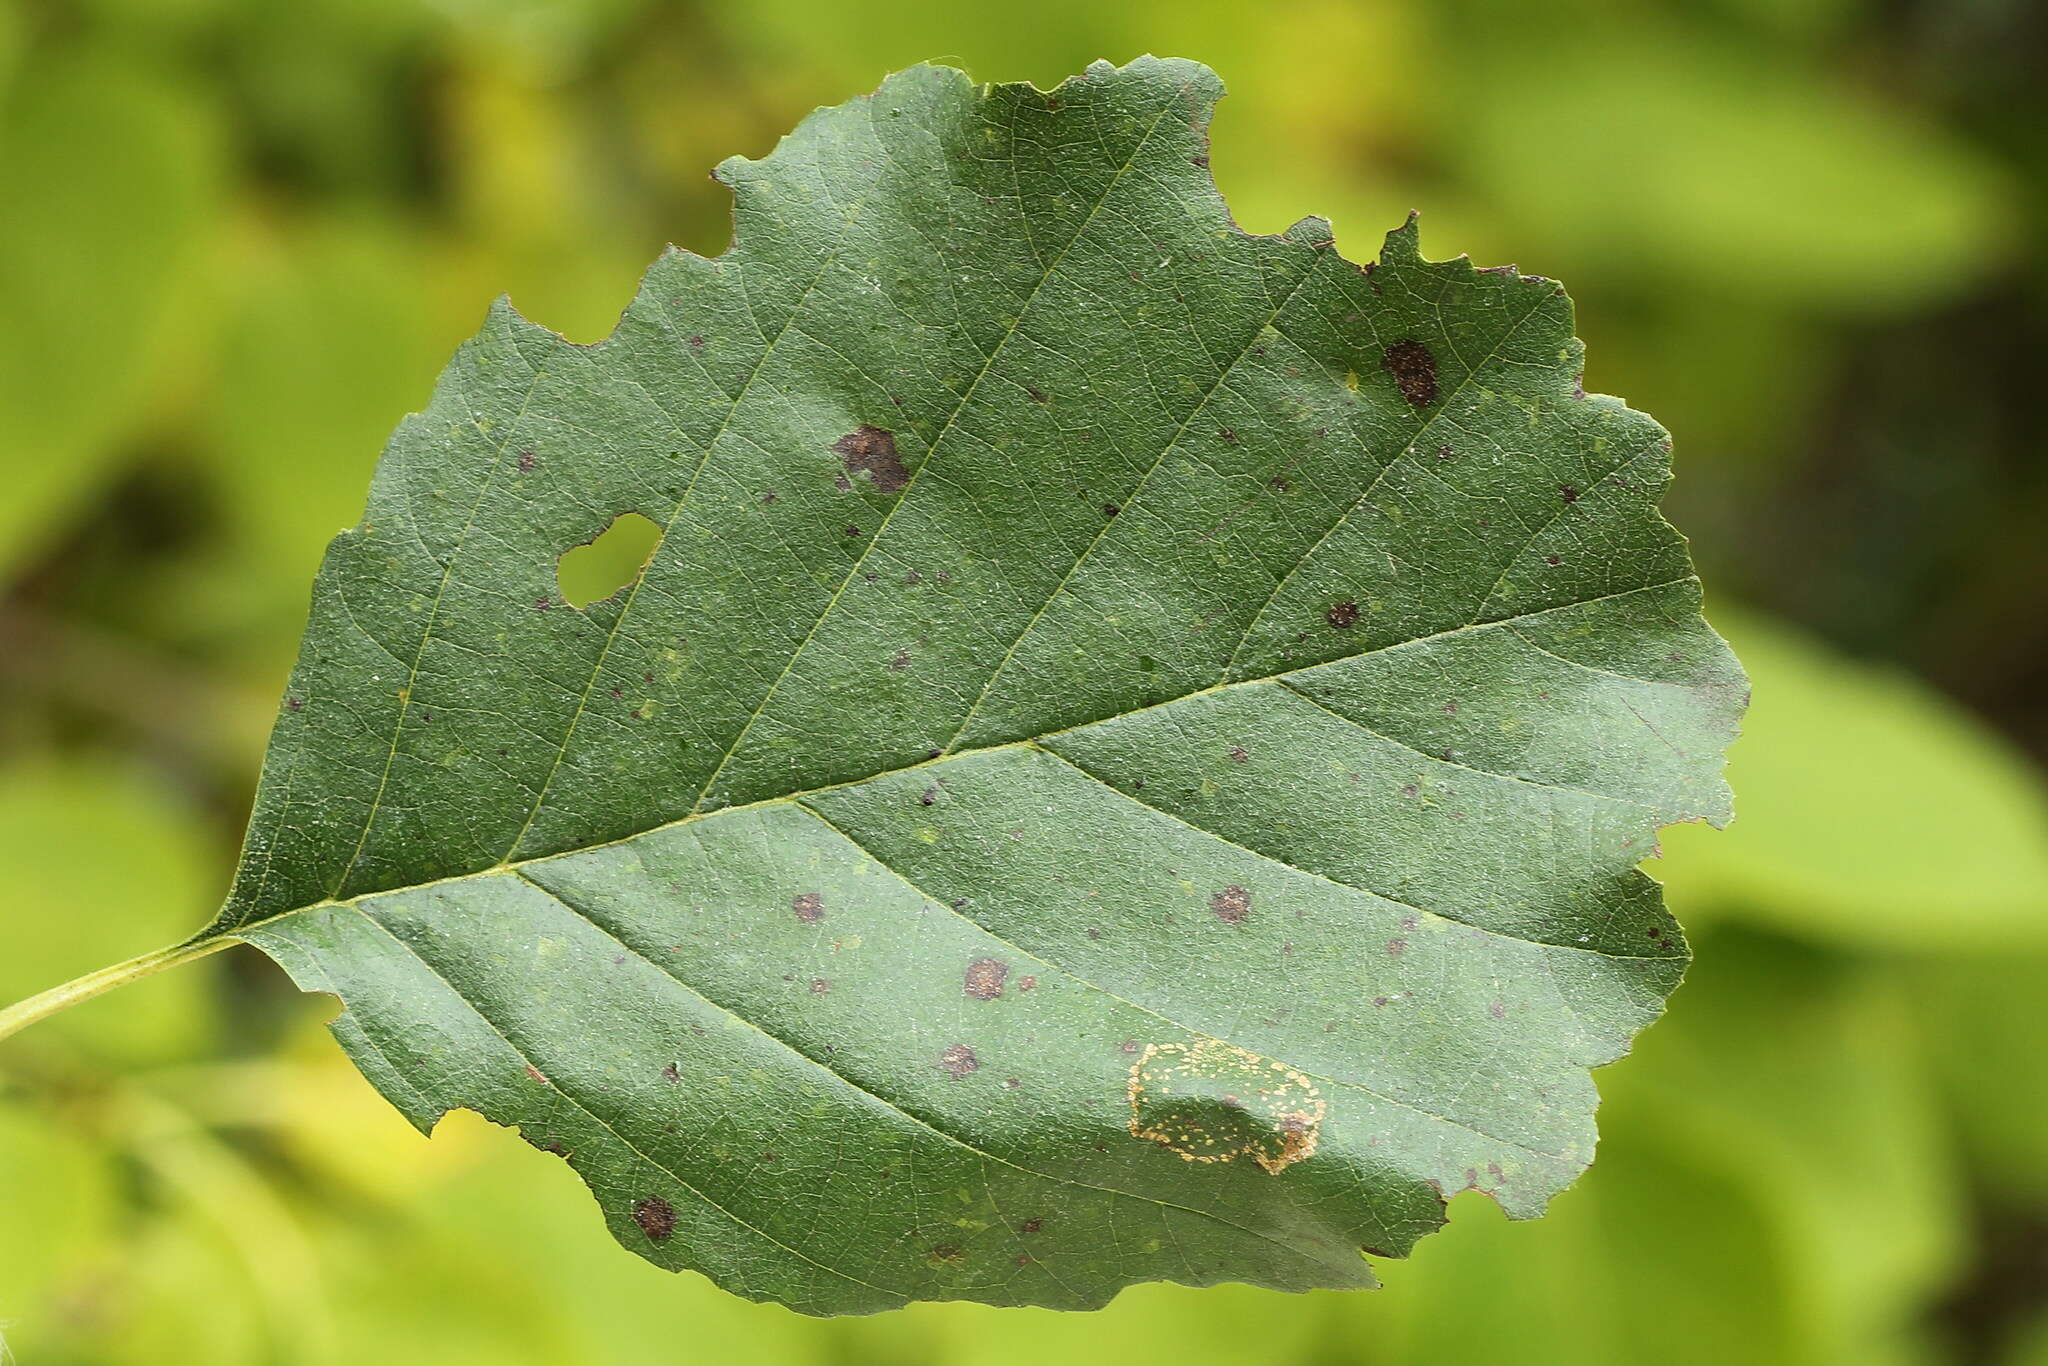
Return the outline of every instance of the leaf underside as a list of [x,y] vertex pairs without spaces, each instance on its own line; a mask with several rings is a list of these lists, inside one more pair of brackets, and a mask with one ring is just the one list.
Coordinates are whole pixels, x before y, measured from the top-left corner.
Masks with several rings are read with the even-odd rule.
[[[926,1298],[1091,1308],[1133,1281],[1242,1281],[1290,1289],[1372,1285],[1361,1250],[1401,1256],[1464,1187],[1533,1217],[1591,1158],[1594,1067],[1618,1056],[1678,982],[1687,951],[1641,861],[1664,822],[1727,817],[1720,763],[1746,695],[1738,667],[1704,622],[1684,545],[1656,512],[1670,444],[1649,418],[1580,389],[1569,301],[1553,281],[1419,257],[1412,221],[1363,269],[1341,259],[1320,219],[1265,238],[1235,228],[1207,173],[1206,126],[1220,86],[1201,65],[1148,58],[1039,91],[923,66],[806,121],[767,158],[719,168],[736,197],[736,245],[716,260],[664,254],[608,340],[579,347],[498,306],[386,449],[362,524],[332,543],[269,753],[236,888],[207,936],[245,938],[345,1006],[333,1030],[369,1079],[422,1130],[455,1106],[476,1110],[573,1164],[628,1249],[811,1314],[868,1312]],[[557,558],[630,512],[662,529],[641,577],[581,611],[560,596]]]

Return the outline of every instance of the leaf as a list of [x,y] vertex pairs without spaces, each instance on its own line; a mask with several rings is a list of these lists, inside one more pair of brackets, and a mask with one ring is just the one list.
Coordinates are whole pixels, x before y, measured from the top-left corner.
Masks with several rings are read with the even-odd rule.
[[[1205,169],[1215,77],[1194,63],[1146,59],[1040,91],[923,66],[807,121],[768,158],[719,168],[737,196],[737,245],[716,260],[665,254],[608,340],[577,347],[499,307],[386,450],[362,525],[332,543],[272,743],[236,888],[207,937],[247,939],[346,1006],[333,1029],[369,1079],[423,1131],[451,1108],[472,1108],[573,1163],[627,1248],[810,1313],[869,1312],[924,1298],[1088,1308],[1134,1280],[1245,1281],[1291,1289],[1371,1285],[1361,1246],[1398,1256],[1440,1221],[1444,1193],[1475,1186],[1526,1218],[1588,1163],[1593,1143],[1591,1067],[1616,1058],[1678,980],[1687,951],[1639,862],[1662,822],[1728,815],[1718,764],[1743,700],[1742,675],[1704,622],[1683,545],[1653,508],[1669,461],[1664,432],[1615,400],[1580,394],[1569,302],[1553,281],[1420,259],[1411,221],[1367,270],[1344,262],[1320,219],[1267,239],[1236,231]],[[631,512],[663,530],[641,575],[583,611],[562,601],[557,558]]]
[[1726,838],[1698,839],[1690,829],[1671,832],[1673,902],[1686,917],[1732,916],[1812,939],[1915,953],[2008,955],[2039,950],[2048,942],[2048,793],[2035,767],[2006,740],[1927,685],[1882,664],[1850,661],[1786,627],[1716,608],[1715,619],[1737,644],[1758,684],[1759,703],[1749,714],[1729,765],[1744,795],[1744,819]]
[[220,196],[221,148],[211,111],[192,91],[135,62],[114,56],[40,56],[4,94],[0,123],[0,178],[9,188],[9,211],[0,217],[0,421],[19,457],[9,462],[7,497],[0,501],[0,573],[12,573],[66,529],[73,513],[129,453],[123,447],[177,369],[189,360],[205,322],[193,318],[213,205]]

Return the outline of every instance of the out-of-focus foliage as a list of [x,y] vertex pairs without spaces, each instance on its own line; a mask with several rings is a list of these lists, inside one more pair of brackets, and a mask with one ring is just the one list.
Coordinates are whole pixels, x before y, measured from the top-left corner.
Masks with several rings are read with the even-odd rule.
[[800,115],[920,58],[952,59],[982,78],[1054,80],[1093,59],[1153,50],[1202,57],[1227,79],[1213,165],[1241,223],[1263,232],[1324,212],[1354,255],[1417,206],[1433,245],[1569,280],[1600,389],[1627,394],[1678,434],[1673,500],[1754,675],[1757,708],[1732,763],[1741,819],[1726,833],[1668,830],[1663,864],[1699,963],[1637,1056],[1605,1072],[1602,1159],[1541,1223],[1508,1225],[1476,1195],[1372,1296],[1139,1287],[1095,1317],[933,1305],[869,1321],[812,1323],[616,1256],[571,1172],[468,1115],[423,1142],[353,1074],[303,1000],[260,963],[216,959],[129,989],[11,1041],[0,1059],[0,1324],[19,1359],[37,1363],[963,1362],[1107,1361],[2048,1363],[2048,968],[2041,756],[2048,751],[2048,473],[2032,399],[2048,347],[2046,19],[2025,0],[1534,0],[1306,0],[1282,6],[1067,0],[1029,7],[551,0],[0,0],[0,475],[0,851],[0,994],[23,992],[185,931],[220,893],[320,546],[355,516],[381,441],[498,292],[578,340],[602,335],[662,242],[722,248],[730,201],[703,173],[734,148],[757,155]]

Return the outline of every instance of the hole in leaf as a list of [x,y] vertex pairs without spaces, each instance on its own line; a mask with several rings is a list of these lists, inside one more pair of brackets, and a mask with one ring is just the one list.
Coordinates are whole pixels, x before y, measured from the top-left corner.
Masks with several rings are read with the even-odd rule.
[[660,528],[648,518],[634,511],[618,515],[607,528],[591,541],[568,550],[558,559],[558,583],[563,599],[579,610],[611,596],[633,583],[648,563],[661,536]]

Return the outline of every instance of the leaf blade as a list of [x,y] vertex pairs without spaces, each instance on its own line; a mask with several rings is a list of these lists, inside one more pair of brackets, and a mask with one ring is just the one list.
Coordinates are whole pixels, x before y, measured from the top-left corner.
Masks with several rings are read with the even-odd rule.
[[[1578,394],[1569,302],[1551,281],[1421,260],[1410,221],[1370,271],[1344,264],[1317,219],[1270,239],[1237,232],[1206,174],[1205,121],[1219,89],[1205,67],[1148,59],[1039,92],[919,67],[808,121],[767,159],[720,167],[736,194],[737,244],[718,260],[664,255],[609,340],[573,347],[499,305],[380,463],[364,522],[329,549],[233,895],[210,933],[247,939],[347,1006],[335,1031],[366,1074],[420,1128],[469,1107],[570,1158],[629,1249],[811,1313],[864,1312],[926,1297],[1093,1307],[1135,1279],[1248,1280],[1295,1289],[1371,1284],[1359,1247],[1399,1254],[1440,1220],[1444,1192],[1478,1186],[1527,1217],[1591,1159],[1594,1067],[1619,1055],[1677,982],[1684,942],[1637,863],[1669,820],[1727,816],[1718,760],[1741,706],[1742,675],[1702,621],[1682,543],[1654,512],[1670,443],[1619,402]],[[556,596],[555,558],[630,511],[661,529],[632,587],[577,611]]]

